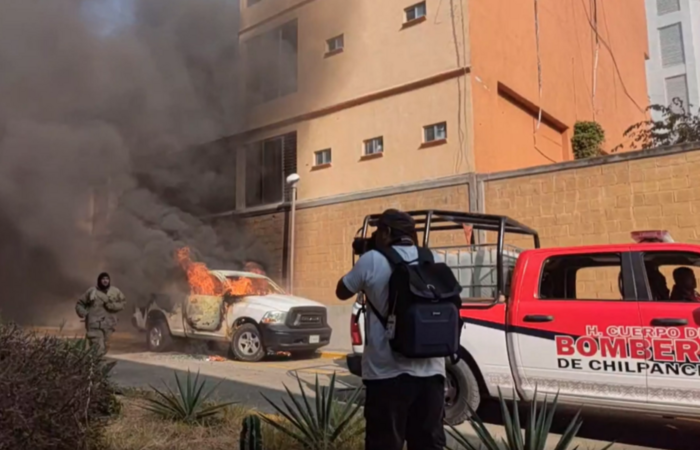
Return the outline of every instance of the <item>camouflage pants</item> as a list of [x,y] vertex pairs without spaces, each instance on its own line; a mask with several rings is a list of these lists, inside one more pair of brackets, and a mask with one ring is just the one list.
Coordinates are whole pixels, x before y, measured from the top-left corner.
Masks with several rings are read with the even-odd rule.
[[98,350],[102,355],[106,354],[109,348],[109,339],[114,330],[108,329],[87,329],[86,337],[90,343],[91,346],[96,346]]

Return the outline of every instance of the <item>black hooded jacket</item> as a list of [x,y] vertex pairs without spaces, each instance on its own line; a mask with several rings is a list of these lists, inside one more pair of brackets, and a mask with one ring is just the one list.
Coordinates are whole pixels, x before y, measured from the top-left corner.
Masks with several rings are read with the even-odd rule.
[[[97,279],[97,283],[96,285],[97,289],[103,292],[107,292],[109,289],[111,285],[111,278],[107,272],[101,272]],[[110,282],[107,287],[103,287],[101,283],[101,279],[105,277],[107,277],[110,281]]]
[[99,284],[99,279],[109,274],[101,273],[97,280],[97,286],[89,288],[86,293],[79,298],[76,307],[76,312],[79,317],[85,319],[86,329],[112,329],[116,326],[117,320],[115,314],[122,310],[125,306],[126,302],[125,298],[121,291],[115,287],[111,286],[104,288]]

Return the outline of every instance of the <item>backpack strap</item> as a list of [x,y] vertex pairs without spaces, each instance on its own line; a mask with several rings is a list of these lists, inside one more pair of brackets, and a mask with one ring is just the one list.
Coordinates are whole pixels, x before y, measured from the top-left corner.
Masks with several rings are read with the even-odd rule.
[[[387,327],[388,319],[379,312],[374,306],[372,302],[366,294],[365,297],[365,305],[369,306],[369,309],[371,309],[382,325],[386,330]],[[369,323],[369,321],[366,322]]]
[[417,247],[418,253],[418,262],[421,263],[427,263],[434,264],[435,260],[434,261],[434,256],[432,252],[429,248],[425,247]]
[[[379,247],[375,249],[389,261],[392,271],[397,267],[395,266],[410,264],[416,262],[420,264],[425,263],[434,263],[434,255],[430,249],[422,247],[417,247],[418,257],[416,261],[407,261],[391,246],[384,247]],[[380,313],[374,306],[368,296],[365,295],[365,302],[377,317],[386,329],[388,319]],[[390,310],[392,302],[391,299],[388,299]]]
[[[381,247],[375,248],[379,253],[386,258],[390,265],[393,270],[398,265],[405,264],[406,262],[397,251],[390,246],[387,247]],[[373,304],[370,298],[365,293],[365,304],[371,309],[374,314],[379,320],[385,329],[387,326],[388,319],[378,311],[378,310]],[[390,305],[390,299],[388,299]]]
[[377,247],[376,250],[388,260],[393,269],[398,265],[405,264],[406,262],[401,256],[394,248],[390,246],[384,247]]

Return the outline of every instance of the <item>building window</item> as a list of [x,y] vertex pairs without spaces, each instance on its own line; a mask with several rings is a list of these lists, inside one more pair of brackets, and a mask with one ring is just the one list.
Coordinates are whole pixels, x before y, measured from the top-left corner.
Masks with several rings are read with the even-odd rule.
[[424,142],[427,143],[437,141],[445,140],[447,137],[447,132],[446,121],[441,123],[435,124],[428,126],[424,127]]
[[248,61],[248,91],[252,98],[253,103],[263,103],[296,92],[297,88],[298,25],[296,19],[261,35],[252,38],[246,42]]
[[283,162],[283,138],[275,138],[254,145],[247,149],[246,153],[245,192],[245,207],[252,207],[282,202],[284,185]]
[[316,166],[327,165],[331,163],[332,159],[331,149],[325,149],[323,150],[319,150],[314,153],[314,165]]
[[422,18],[426,16],[426,2],[422,2],[405,9],[405,22],[409,22],[417,20]]
[[656,0],[657,10],[657,15],[661,16],[670,13],[680,11],[680,0]]
[[[665,79],[665,84],[667,103],[675,113],[681,113],[682,111],[689,112],[689,100],[687,80],[686,75],[681,75],[677,76],[671,77]],[[679,99],[682,103],[682,109],[672,101],[675,99]]]
[[660,29],[659,30],[659,34],[661,50],[662,64],[663,67],[669,67],[683,64],[685,63],[681,23],[677,23]]
[[327,40],[327,53],[336,53],[342,51],[344,48],[344,35],[340,35]]
[[383,151],[383,137],[377,137],[364,141],[364,155],[370,155],[381,154]]
[[291,187],[285,183],[286,176],[297,172],[297,163],[296,132],[292,132],[287,134],[253,144],[246,149],[244,154],[245,162],[243,175],[245,184],[244,207],[248,208],[279,203],[291,200]]

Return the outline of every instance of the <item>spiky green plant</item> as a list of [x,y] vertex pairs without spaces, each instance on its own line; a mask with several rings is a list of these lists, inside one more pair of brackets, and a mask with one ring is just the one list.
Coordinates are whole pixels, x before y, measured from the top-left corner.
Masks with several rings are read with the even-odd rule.
[[358,414],[360,409],[358,399],[361,391],[360,387],[356,388],[350,396],[342,403],[335,396],[336,373],[333,373],[328,387],[320,386],[317,374],[315,382],[313,405],[306,393],[301,381],[297,374],[297,380],[302,398],[300,402],[285,384],[284,386],[290,401],[282,400],[283,406],[278,405],[262,394],[266,401],[281,415],[286,419],[287,423],[277,421],[264,415],[260,416],[265,422],[302,444],[305,449],[312,450],[328,450],[341,447],[349,440],[354,438],[364,432],[364,427]]
[[151,385],[151,388],[156,396],[152,398],[145,398],[146,404],[141,407],[168,419],[190,423],[199,422],[214,417],[223,409],[236,402],[228,402],[211,404],[208,400],[220,383],[216,385],[205,393],[202,392],[207,384],[205,380],[200,381],[198,371],[193,380],[189,369],[184,383],[175,371],[174,373],[178,392],[173,391],[165,382],[165,390],[160,390]]
[[262,438],[260,417],[255,415],[248,415],[243,420],[242,430],[240,435],[239,446],[239,450],[262,450]]
[[[554,398],[550,406],[545,395],[542,407],[538,409],[537,402],[538,394],[536,388],[527,420],[524,436],[522,431],[518,407],[518,402],[514,392],[511,411],[510,411],[499,388],[499,401],[506,437],[501,439],[500,443],[493,437],[477,414],[473,410],[469,420],[481,444],[488,450],[545,450],[548,437],[553,423],[558,401],[558,392]],[[578,450],[578,446],[572,447],[572,443],[582,425],[580,409],[562,434],[559,441],[552,450]],[[466,436],[450,425],[448,433],[460,446],[454,449],[481,450],[483,446],[475,447]],[[612,442],[601,450],[606,450],[613,446]]]

